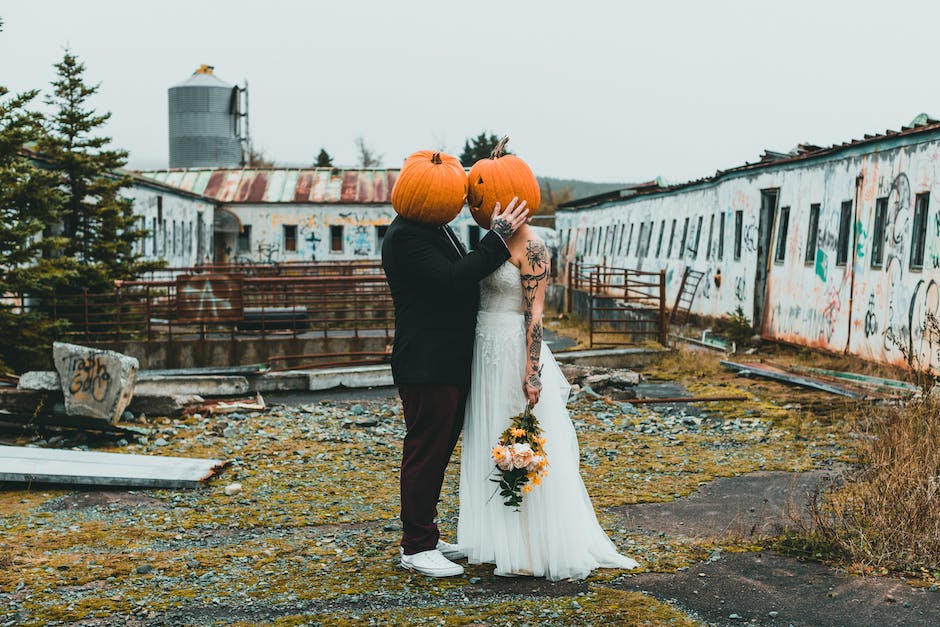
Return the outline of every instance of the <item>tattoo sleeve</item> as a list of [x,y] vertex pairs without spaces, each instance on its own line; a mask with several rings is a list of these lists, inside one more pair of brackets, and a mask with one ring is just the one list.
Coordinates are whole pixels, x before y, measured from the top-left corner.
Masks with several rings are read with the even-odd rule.
[[526,262],[523,266],[521,277],[523,292],[523,310],[527,344],[527,358],[525,382],[530,388],[541,389],[540,368],[539,363],[543,338],[542,315],[545,291],[549,268],[548,251],[540,240],[532,239],[526,243],[525,256]]

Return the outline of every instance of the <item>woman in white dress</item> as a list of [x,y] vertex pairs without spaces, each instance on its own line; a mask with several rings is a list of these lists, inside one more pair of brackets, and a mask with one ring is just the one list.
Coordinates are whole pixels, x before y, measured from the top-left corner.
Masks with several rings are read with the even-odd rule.
[[[511,258],[481,282],[481,298],[476,330],[470,392],[466,408],[461,460],[458,544],[470,563],[494,563],[496,576],[530,575],[554,580],[586,578],[597,567],[634,569],[638,563],[620,554],[600,526],[579,472],[579,453],[577,437],[566,407],[570,387],[549,349],[542,343],[542,313],[550,263],[547,248],[527,224],[509,242]],[[524,410],[529,402],[542,428],[549,465],[547,474],[539,485],[524,495],[519,509],[506,506],[498,492],[492,451],[511,418]]]

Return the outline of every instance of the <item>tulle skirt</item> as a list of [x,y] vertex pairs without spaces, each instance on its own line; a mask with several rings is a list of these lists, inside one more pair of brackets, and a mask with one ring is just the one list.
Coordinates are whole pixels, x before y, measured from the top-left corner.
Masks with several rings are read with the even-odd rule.
[[458,543],[471,563],[494,563],[498,575],[524,574],[556,580],[586,578],[594,568],[605,567],[630,569],[639,566],[635,561],[620,554],[600,526],[580,474],[577,436],[566,407],[570,388],[550,350],[543,343],[541,354],[543,390],[534,411],[547,441],[544,447],[549,461],[549,472],[540,485],[524,496],[519,511],[504,505],[497,489],[491,452],[512,417],[524,410],[525,398],[522,389],[525,367],[526,342],[522,314],[480,311],[472,367],[472,381],[466,409],[462,448],[459,499]]

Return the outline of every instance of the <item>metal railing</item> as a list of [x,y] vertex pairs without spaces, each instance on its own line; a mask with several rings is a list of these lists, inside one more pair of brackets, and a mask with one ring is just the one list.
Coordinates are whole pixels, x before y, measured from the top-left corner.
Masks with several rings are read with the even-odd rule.
[[88,293],[58,294],[32,306],[46,310],[54,321],[64,323],[63,339],[94,345],[122,341],[160,341],[183,337],[218,338],[227,336],[232,338],[273,334],[312,337],[358,337],[363,334],[391,337],[394,326],[394,308],[384,275],[268,277],[209,274],[179,275],[176,280],[124,282],[109,294]]
[[588,320],[590,347],[635,344],[638,340],[653,339],[666,346],[667,341],[668,321],[665,271],[653,272],[599,265],[587,265],[575,260],[568,264],[567,280],[568,290],[567,307],[570,314],[574,301],[574,292],[583,292],[586,298],[585,313]]

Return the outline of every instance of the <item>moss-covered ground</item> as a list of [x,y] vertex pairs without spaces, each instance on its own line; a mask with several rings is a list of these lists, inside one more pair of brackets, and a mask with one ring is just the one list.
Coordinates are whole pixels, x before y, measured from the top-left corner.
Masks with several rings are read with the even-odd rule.
[[[147,442],[95,447],[116,452],[210,457],[231,460],[233,466],[203,489],[108,492],[91,499],[69,490],[7,486],[0,495],[0,624],[208,624],[349,625],[366,624],[591,625],[695,625],[695,618],[649,596],[617,590],[610,586],[631,573],[600,569],[583,583],[494,578],[491,567],[469,566],[465,576],[436,581],[398,568],[398,472],[403,422],[397,397],[373,397],[359,401],[322,401],[300,406],[273,406],[261,413],[157,421]],[[799,471],[852,459],[852,437],[841,418],[858,407],[831,396],[738,377],[719,366],[717,354],[682,352],[666,357],[643,372],[649,379],[679,381],[695,394],[743,393],[750,400],[705,404],[699,413],[650,408],[582,394],[569,404],[581,444],[583,476],[603,525],[621,551],[638,559],[646,571],[671,572],[705,559],[715,551],[748,550],[750,542],[716,544],[655,533],[629,532],[612,509],[622,505],[678,499],[714,478],[761,470]],[[457,456],[447,474],[439,521],[446,538],[455,536]],[[224,486],[237,480],[244,490],[227,497]]]

